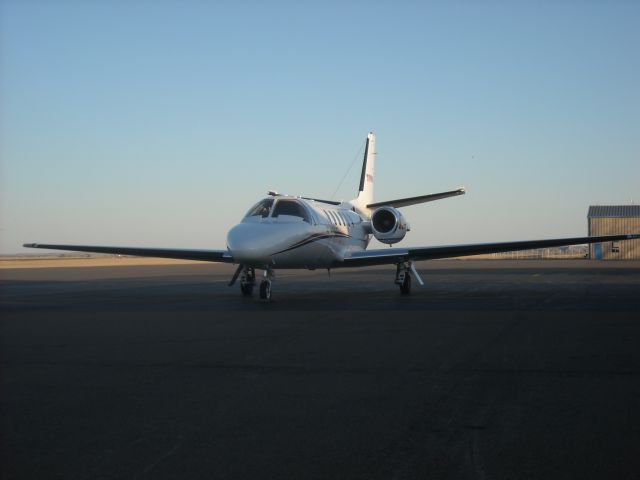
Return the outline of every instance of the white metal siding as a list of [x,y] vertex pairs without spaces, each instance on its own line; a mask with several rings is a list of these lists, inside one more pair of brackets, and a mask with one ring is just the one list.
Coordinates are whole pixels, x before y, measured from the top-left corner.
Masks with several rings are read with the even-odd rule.
[[[589,235],[593,236],[619,234],[634,233],[640,233],[640,217],[614,218],[589,218]],[[640,259],[640,239],[616,242],[602,242],[602,260],[608,260],[618,259],[622,260]],[[595,259],[595,245],[591,244],[589,249],[590,253],[590,258]],[[613,252],[612,249],[614,243],[620,248],[618,253]]]

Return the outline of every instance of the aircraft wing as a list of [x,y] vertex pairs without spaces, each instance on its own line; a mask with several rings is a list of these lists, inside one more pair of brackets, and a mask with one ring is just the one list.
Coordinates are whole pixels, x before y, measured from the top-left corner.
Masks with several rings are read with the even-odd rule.
[[149,257],[156,257],[176,259],[193,260],[215,262],[234,263],[233,258],[227,250],[174,249],[158,248],[121,247],[113,246],[96,246],[74,245],[59,245],[49,244],[29,243],[22,246],[29,248],[35,248],[84,252],[126,255]]
[[601,242],[629,240],[640,238],[640,234],[623,234],[619,235],[598,236],[522,241],[439,246],[427,247],[393,248],[354,252],[335,267],[352,267],[391,264],[407,261],[414,261],[456,257],[474,255],[532,249]]

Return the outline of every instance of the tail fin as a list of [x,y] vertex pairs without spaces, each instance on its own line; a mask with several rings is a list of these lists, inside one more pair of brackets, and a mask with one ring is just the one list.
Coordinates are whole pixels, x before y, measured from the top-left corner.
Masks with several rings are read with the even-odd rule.
[[375,150],[375,134],[371,131],[367,137],[359,188],[358,197],[352,202],[356,207],[362,210],[367,210],[367,205],[373,203],[374,185],[374,168],[376,151]]

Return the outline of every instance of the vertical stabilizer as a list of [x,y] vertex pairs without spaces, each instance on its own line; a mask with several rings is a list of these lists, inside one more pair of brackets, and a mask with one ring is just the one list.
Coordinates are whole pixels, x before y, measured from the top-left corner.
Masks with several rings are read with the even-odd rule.
[[374,179],[374,168],[376,151],[375,142],[375,134],[371,131],[367,137],[360,180],[358,196],[353,203],[356,207],[362,210],[367,210],[366,205],[373,203]]

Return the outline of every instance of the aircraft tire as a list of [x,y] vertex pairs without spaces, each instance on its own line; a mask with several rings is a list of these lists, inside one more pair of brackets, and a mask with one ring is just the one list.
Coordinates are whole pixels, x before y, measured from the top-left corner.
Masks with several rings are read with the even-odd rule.
[[409,295],[411,291],[411,276],[407,273],[404,278],[403,282],[400,286],[400,290],[402,295]]
[[251,296],[253,293],[254,284],[241,284],[240,288],[243,296]]
[[260,285],[260,298],[263,300],[267,301],[271,301],[271,282],[268,280],[263,280]]

